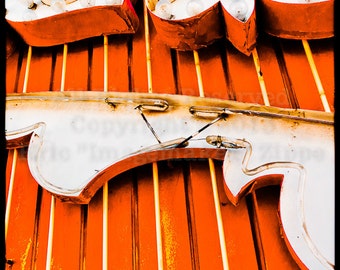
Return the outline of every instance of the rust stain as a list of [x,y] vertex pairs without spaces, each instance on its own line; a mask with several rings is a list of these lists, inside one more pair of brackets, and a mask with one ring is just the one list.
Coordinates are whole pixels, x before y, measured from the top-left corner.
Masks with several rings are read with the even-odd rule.
[[171,270],[172,269],[176,269],[176,263],[175,265],[176,260],[176,256],[177,244],[175,232],[173,229],[173,225],[170,217],[167,210],[163,210],[162,212],[161,210],[161,216],[163,232],[164,246],[165,252],[165,256],[167,269]]
[[32,243],[32,239],[30,238],[26,247],[26,249],[24,253],[21,257],[21,269],[25,269],[26,263],[26,262],[30,248]]

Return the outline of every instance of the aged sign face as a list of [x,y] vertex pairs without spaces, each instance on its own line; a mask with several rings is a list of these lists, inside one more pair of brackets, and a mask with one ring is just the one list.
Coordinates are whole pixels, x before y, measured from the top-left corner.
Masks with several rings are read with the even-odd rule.
[[281,190],[279,211],[285,239],[290,250],[300,265],[313,269],[332,269],[334,265],[334,139],[333,114],[325,113],[278,109],[227,101],[179,96],[107,93],[58,93],[11,95],[7,96],[6,115],[6,129],[9,148],[28,144],[28,162],[32,175],[41,186],[62,200],[86,204],[98,189],[107,181],[125,170],[154,161],[178,158],[210,158],[224,160],[224,169],[225,189],[230,201],[236,205],[242,196],[261,186],[273,184],[281,184]]

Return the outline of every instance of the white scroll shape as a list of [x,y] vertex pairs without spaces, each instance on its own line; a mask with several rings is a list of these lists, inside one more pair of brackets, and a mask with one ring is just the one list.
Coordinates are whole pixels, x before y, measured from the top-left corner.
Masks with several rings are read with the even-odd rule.
[[[334,269],[334,243],[335,239],[334,224],[335,220],[334,213],[334,171],[329,164],[321,159],[317,162],[312,162],[306,161],[306,164],[302,164],[292,161],[281,161],[262,163],[260,158],[263,153],[252,153],[252,144],[245,140],[239,140],[237,139],[228,143],[230,147],[226,153],[223,165],[223,169],[226,192],[228,196],[234,204],[237,204],[240,196],[250,192],[257,186],[266,185],[269,183],[263,183],[272,175],[282,175],[279,212],[285,240],[287,244],[288,248],[299,265],[303,265],[309,269]],[[247,167],[250,160],[257,165],[250,169]]]

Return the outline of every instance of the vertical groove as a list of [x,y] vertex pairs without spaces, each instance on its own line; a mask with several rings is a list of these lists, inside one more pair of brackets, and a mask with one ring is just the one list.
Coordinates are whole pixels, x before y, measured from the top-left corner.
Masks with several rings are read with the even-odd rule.
[[86,268],[86,255],[87,235],[87,227],[88,209],[88,205],[81,205],[81,219],[80,238],[80,256],[79,260],[80,260],[79,264],[80,266],[80,270],[85,270]]
[[53,91],[54,78],[55,72],[56,61],[56,57],[57,53],[56,52],[55,47],[53,47],[52,52],[52,56],[51,71],[50,78],[49,91]]
[[179,79],[178,72],[178,65],[177,56],[177,52],[176,50],[171,48],[170,51],[171,56],[172,68],[173,75],[175,87],[175,92],[177,95],[181,95],[182,93],[182,92],[179,86],[179,82],[178,77]]
[[133,42],[132,36],[129,36],[127,41],[128,57],[128,77],[128,91],[130,92],[134,92],[133,86],[134,88],[133,81],[132,65],[133,61]]
[[28,48],[26,64],[26,66],[24,80],[23,91],[21,92],[26,93],[27,89],[29,74],[31,61],[32,53],[32,46],[29,45]]
[[232,80],[229,70],[229,67],[227,59],[227,51],[226,47],[221,45],[221,49],[220,51],[222,63],[222,67],[224,72],[224,75],[228,90],[228,99],[236,101],[236,95],[235,91],[233,87]]
[[250,218],[250,224],[251,226],[254,243],[255,252],[257,260],[258,266],[258,270],[265,270],[266,268],[264,253],[262,241],[260,231],[258,220],[257,205],[257,200],[255,191],[253,191],[253,192],[246,196],[246,200],[248,211]]
[[137,270],[140,268],[139,265],[139,222],[138,201],[138,181],[137,176],[133,173],[132,186],[131,207],[132,207],[131,211],[132,229],[132,261],[133,265],[132,268],[133,270]]
[[90,41],[89,40],[88,47],[88,66],[87,83],[87,91],[91,91],[92,89],[92,71],[93,53],[93,43]]
[[192,190],[192,180],[190,176],[190,170],[189,166],[187,162],[183,162],[183,166],[185,194],[186,206],[186,210],[188,225],[189,240],[190,246],[191,261],[192,269],[195,270],[199,270],[200,268],[198,249],[197,236],[195,217],[194,204]]
[[295,109],[299,109],[300,107],[291,81],[288,72],[286,64],[282,50],[281,42],[277,39],[276,38],[272,38],[273,46],[276,58],[277,59],[285,90],[290,106]]
[[20,75],[22,68],[23,57],[24,53],[23,55],[23,51],[25,48],[25,47],[23,48],[21,46],[18,54],[18,59],[16,73],[15,82],[13,91],[14,93],[18,93],[18,88]]
[[33,239],[31,253],[32,251],[32,256],[31,265],[30,269],[36,269],[37,250],[38,246],[38,236],[40,220],[41,207],[42,201],[42,193],[43,191],[41,186],[39,185],[38,187],[36,205],[36,209],[34,223]]

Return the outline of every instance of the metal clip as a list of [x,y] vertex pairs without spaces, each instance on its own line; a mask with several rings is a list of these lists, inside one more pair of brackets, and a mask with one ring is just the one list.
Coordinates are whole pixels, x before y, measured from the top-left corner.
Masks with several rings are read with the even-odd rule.
[[106,103],[114,108],[116,108],[118,104],[131,103],[136,107],[134,108],[139,108],[143,110],[156,111],[165,111],[167,110],[169,106],[167,101],[166,100],[156,99],[137,99],[117,98],[106,98],[105,101]]
[[226,108],[217,107],[203,106],[193,106],[189,108],[189,112],[195,116],[199,117],[208,118],[215,118],[223,116],[223,118],[227,117],[229,114],[233,114],[233,112],[232,112]]
[[143,110],[156,111],[165,111],[167,110],[169,106],[167,101],[158,99],[147,99],[143,100],[140,100],[140,105],[136,106]]
[[245,140],[229,138],[223,136],[217,135],[210,135],[206,137],[206,142],[219,148],[223,147],[226,148],[231,148],[235,149],[240,148],[245,148],[249,145],[248,144]]

